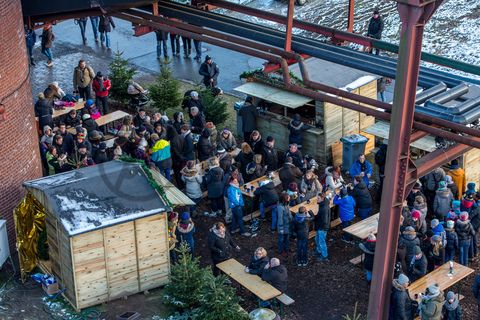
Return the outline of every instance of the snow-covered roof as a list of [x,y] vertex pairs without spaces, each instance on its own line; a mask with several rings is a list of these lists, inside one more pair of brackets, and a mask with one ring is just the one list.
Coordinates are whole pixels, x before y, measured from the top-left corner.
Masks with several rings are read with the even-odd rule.
[[71,236],[129,221],[166,211],[168,208],[156,191],[150,184],[145,173],[139,164],[119,161],[111,161],[106,163],[26,182],[23,185],[54,215],[58,217],[67,232]]

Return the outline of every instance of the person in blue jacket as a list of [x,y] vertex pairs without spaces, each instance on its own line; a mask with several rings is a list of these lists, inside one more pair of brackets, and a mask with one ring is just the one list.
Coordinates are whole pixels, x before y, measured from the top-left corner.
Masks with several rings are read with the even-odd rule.
[[243,221],[243,210],[244,202],[242,193],[239,187],[239,184],[237,178],[233,177],[230,180],[228,189],[227,194],[229,206],[232,210],[232,217],[231,232],[232,234],[240,231],[241,235],[248,237],[252,235],[248,232],[246,232]]
[[349,171],[350,177],[354,177],[359,175],[363,177],[363,180],[367,186],[368,188],[369,184],[369,179],[372,175],[373,171],[372,170],[372,166],[368,160],[366,160],[365,155],[361,153],[358,158],[353,164]]
[[191,220],[189,212],[183,212],[180,217],[175,233],[176,233],[177,245],[180,245],[183,241],[187,244],[190,250],[191,255],[194,256],[194,239],[193,235],[195,231],[195,226],[192,220]]
[[[339,195],[335,195],[334,200],[333,198],[333,203],[339,207],[339,214],[342,224],[342,228],[345,228],[349,226],[354,217],[354,212],[356,204],[354,198],[348,194],[347,188],[342,188]],[[345,232],[342,236],[342,240],[346,242],[351,242],[351,236]]]

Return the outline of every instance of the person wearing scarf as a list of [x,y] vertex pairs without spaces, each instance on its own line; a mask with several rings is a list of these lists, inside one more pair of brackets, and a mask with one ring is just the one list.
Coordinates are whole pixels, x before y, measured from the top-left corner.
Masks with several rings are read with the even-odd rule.
[[446,320],[461,320],[462,318],[462,308],[459,303],[457,296],[454,292],[450,291],[449,291],[446,296],[446,300],[443,306],[443,319]]
[[213,272],[216,277],[219,274],[220,270],[215,266],[219,263],[227,260],[231,258],[232,254],[232,248],[240,252],[240,247],[234,243],[229,233],[226,229],[225,225],[221,222],[217,222],[209,231],[208,238],[208,246],[211,253],[211,257],[213,265]]
[[183,212],[180,217],[179,222],[176,229],[176,233],[177,245],[180,245],[183,241],[188,245],[190,252],[193,257],[194,254],[194,239],[193,235],[195,232],[195,226],[193,222],[190,217],[190,214],[187,212]]
[[421,296],[421,301],[419,306],[420,320],[442,320],[442,310],[445,299],[443,293],[440,289],[437,284],[433,284],[428,287],[426,293]]

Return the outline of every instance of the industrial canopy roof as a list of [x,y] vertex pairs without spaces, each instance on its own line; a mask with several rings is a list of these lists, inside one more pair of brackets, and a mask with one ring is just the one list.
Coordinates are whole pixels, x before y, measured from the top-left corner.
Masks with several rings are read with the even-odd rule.
[[72,236],[98,229],[167,211],[168,207],[148,181],[146,174],[138,163],[130,163],[119,161],[111,161],[98,165],[84,168],[31,181],[25,182],[24,185],[47,210],[51,214],[57,217],[61,222],[68,234]]
[[234,89],[235,90],[244,93],[251,96],[259,98],[284,106],[294,109],[303,106],[313,100],[311,99],[297,94],[282,90],[282,89],[269,86],[261,83],[253,82],[248,82]]

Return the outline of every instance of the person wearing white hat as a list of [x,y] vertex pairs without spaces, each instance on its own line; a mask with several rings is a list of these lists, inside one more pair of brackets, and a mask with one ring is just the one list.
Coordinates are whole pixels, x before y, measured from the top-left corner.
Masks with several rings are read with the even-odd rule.
[[415,310],[409,295],[407,291],[407,288],[410,282],[409,278],[403,273],[399,274],[398,278],[393,280],[392,286],[391,301],[391,320],[406,320],[413,319]]

